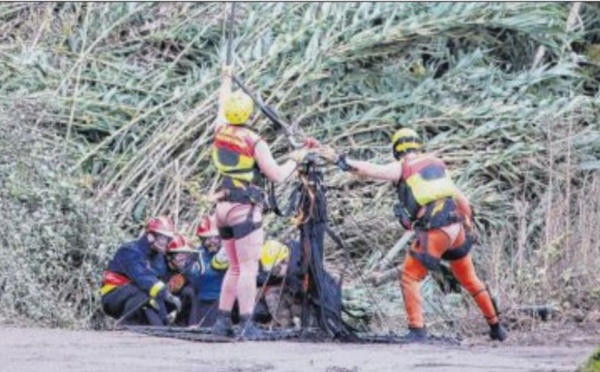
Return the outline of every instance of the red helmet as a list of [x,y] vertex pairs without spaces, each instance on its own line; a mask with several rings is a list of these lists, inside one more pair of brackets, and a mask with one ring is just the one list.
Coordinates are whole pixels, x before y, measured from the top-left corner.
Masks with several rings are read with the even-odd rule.
[[189,248],[187,239],[182,235],[180,234],[176,234],[172,241],[168,244],[167,251],[167,253],[190,253],[194,251]]
[[175,229],[174,224],[171,219],[165,216],[160,216],[158,217],[154,217],[149,220],[146,226],[146,233],[155,233],[160,234],[166,236],[170,238],[174,238],[175,234]]
[[196,230],[197,237],[212,237],[219,236],[219,234],[216,223],[216,216],[204,216],[201,220]]

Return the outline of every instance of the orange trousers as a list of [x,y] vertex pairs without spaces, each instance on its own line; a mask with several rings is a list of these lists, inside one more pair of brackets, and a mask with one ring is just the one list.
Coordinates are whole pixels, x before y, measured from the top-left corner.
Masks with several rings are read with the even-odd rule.
[[[420,293],[420,283],[426,277],[428,270],[420,261],[408,253],[404,262],[401,281],[401,287],[410,327],[415,328],[420,328],[424,326],[422,306],[422,299]],[[453,273],[462,286],[471,294],[489,324],[494,324],[499,321],[490,295],[485,286],[477,276],[474,269],[471,253],[460,259],[450,261],[450,266]],[[421,253],[426,248],[429,254],[439,260],[446,251],[460,247],[466,239],[464,226],[454,226],[454,233],[449,234],[447,228],[417,232],[417,234],[428,234],[422,240],[417,236],[410,249]],[[427,247],[421,247],[422,241],[426,241]]]

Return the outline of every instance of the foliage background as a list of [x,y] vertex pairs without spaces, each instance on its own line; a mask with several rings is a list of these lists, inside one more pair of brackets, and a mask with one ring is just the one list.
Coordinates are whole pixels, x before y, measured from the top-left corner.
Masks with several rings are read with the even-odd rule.
[[[389,136],[402,124],[416,128],[428,141],[428,150],[437,151],[448,163],[456,180],[473,202],[483,243],[475,253],[478,267],[508,315],[519,303],[552,303],[571,319],[586,320],[600,302],[599,261],[600,187],[600,129],[598,123],[600,45],[598,32],[600,7],[591,3],[238,3],[235,46],[236,71],[289,121],[298,124],[303,131],[356,157],[382,162],[390,160]],[[208,153],[224,51],[224,21],[230,8],[222,3],[9,3],[0,5],[0,103],[2,107],[2,220],[7,222],[2,248],[0,313],[5,322],[20,318],[36,323],[63,326],[99,326],[97,288],[101,270],[121,239],[135,235],[146,217],[162,212],[175,217],[181,229],[190,233],[199,216],[211,210],[201,196],[216,187]],[[391,186],[351,179],[332,168],[327,172],[328,182],[345,190],[330,192],[332,219],[352,248],[357,267],[351,273],[354,278],[392,246],[402,233],[391,212],[394,196]],[[374,291],[380,305],[375,307],[358,278],[346,292],[350,304],[391,327],[404,322],[398,288],[394,283]],[[479,316],[455,296],[439,296],[439,289],[431,282],[424,285],[432,324],[448,325],[451,318],[465,319],[463,331]],[[279,156],[287,151],[285,139],[259,114],[253,123]],[[277,235],[287,228],[286,222],[269,217],[270,234]],[[328,249],[329,262],[342,264],[340,252]]]

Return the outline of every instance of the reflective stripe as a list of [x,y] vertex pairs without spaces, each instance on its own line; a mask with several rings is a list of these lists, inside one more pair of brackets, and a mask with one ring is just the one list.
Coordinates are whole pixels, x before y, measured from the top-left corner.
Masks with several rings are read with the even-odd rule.
[[456,197],[454,183],[447,177],[435,180],[426,180],[422,178],[420,174],[415,174],[406,180],[407,185],[409,186],[416,201],[420,206],[424,206],[437,200]]
[[412,142],[407,142],[405,143],[401,143],[397,144],[394,148],[394,150],[400,153],[404,152],[409,149],[418,149],[422,148],[422,145],[420,143]]
[[242,127],[224,126],[219,129],[215,135],[211,152],[212,161],[220,175],[230,178],[235,181],[241,181],[244,183],[255,183],[257,181],[257,163],[254,157],[254,148],[260,137],[251,131]]
[[212,151],[212,160],[220,174],[239,180],[249,182],[253,181],[255,174],[255,168],[256,162],[254,158],[238,154],[228,154],[235,158],[236,165],[226,165],[220,158],[225,157],[230,150],[222,149],[215,145]]
[[102,296],[105,295],[110,292],[117,287],[117,285],[111,284],[106,284],[102,286],[100,290],[100,293]]
[[159,281],[155,283],[150,290],[149,293],[152,298],[155,298],[162,289],[165,288],[165,284],[161,281]]
[[219,260],[218,254],[217,256],[213,257],[210,263],[212,268],[216,270],[223,271],[227,269],[229,265],[228,261],[223,261]]
[[402,163],[403,171],[402,178],[397,187],[400,200],[403,206],[412,218],[416,218],[420,208],[438,200],[457,197],[455,184],[451,179],[448,174],[445,164],[440,160],[430,155],[424,154],[408,158],[403,159]]
[[103,273],[103,280],[102,284],[111,284],[117,286],[119,286],[127,284],[131,282],[131,280],[125,276],[121,274],[107,270]]

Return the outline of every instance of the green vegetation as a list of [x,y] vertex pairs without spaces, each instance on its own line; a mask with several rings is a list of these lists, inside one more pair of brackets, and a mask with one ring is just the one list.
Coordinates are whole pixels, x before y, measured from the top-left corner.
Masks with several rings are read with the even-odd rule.
[[[456,180],[473,202],[483,243],[476,253],[478,263],[505,310],[517,303],[553,302],[565,310],[597,308],[600,300],[598,242],[600,238],[600,158],[598,30],[600,9],[596,4],[560,3],[250,3],[238,5],[235,50],[236,72],[289,122],[297,122],[304,132],[357,157],[390,160],[390,135],[402,124],[415,128],[428,139],[428,150],[437,151],[447,161]],[[92,284],[123,230],[134,234],[148,214],[167,213],[178,218],[178,226],[189,232],[200,215],[211,208],[200,197],[216,186],[208,152],[224,53],[223,24],[230,8],[222,3],[9,3],[0,5],[0,102],[15,132],[36,135],[29,146],[43,146],[50,174],[33,169],[44,164],[26,145],[0,173],[4,204],[34,198],[51,221],[59,221],[52,230],[23,228],[18,214],[1,217],[11,225],[2,254],[9,266],[0,265],[0,283],[10,283],[21,269],[23,285],[2,291],[0,314],[8,320],[18,314],[44,324],[85,325],[98,307]],[[391,187],[352,180],[333,168],[327,174],[329,184],[343,185],[346,192],[330,192],[332,217],[353,249],[360,268],[386,252],[402,234],[390,211],[395,199]],[[286,148],[285,139],[259,114],[253,123],[280,155]],[[41,313],[3,305],[19,297],[27,304],[47,298]],[[72,272],[70,250],[85,251],[83,263]],[[11,175],[19,166],[36,181],[16,182]],[[74,295],[72,318],[56,316]],[[55,272],[39,275],[44,264],[64,273],[65,279],[54,280]],[[269,217],[270,231],[281,231],[285,222]],[[58,217],[62,201],[68,200],[68,217]],[[399,298],[395,284],[378,295],[393,291]],[[70,282],[62,297],[54,294]],[[47,238],[61,241],[45,245]],[[331,258],[341,257],[329,250]]]

